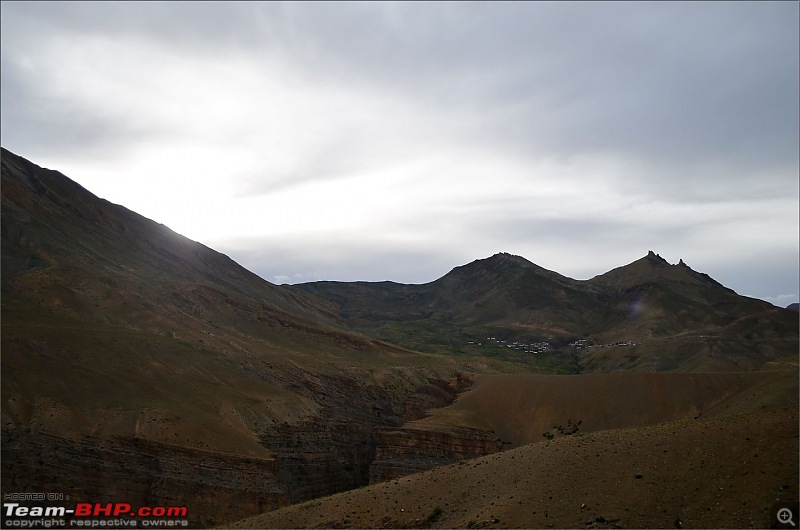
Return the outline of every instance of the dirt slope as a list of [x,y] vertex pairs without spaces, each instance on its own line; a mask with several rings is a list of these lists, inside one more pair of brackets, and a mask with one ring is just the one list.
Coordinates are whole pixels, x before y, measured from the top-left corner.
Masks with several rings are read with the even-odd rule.
[[681,527],[732,528],[769,527],[769,507],[777,500],[796,500],[798,496],[798,410],[794,408],[721,418],[692,420],[631,429],[610,430],[546,441],[282,509],[230,524],[236,528],[363,528],[422,527],[455,528],[475,527],[550,528],[668,528]]
[[480,375],[470,390],[460,395],[456,402],[447,407],[433,410],[427,418],[410,423],[407,427],[446,430],[460,427],[477,428],[495,432],[505,444],[513,447],[543,440],[544,433],[560,436],[559,428],[584,432],[647,425],[664,422],[762,410],[795,405],[798,399],[798,382],[796,369],[783,371],[732,373],[632,373],[561,375],[522,374],[514,375]]

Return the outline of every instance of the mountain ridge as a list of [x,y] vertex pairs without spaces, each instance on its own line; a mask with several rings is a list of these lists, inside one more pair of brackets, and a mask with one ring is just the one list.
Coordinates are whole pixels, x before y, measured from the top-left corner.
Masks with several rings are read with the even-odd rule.
[[[27,271],[25,265],[35,262],[42,265],[49,260],[56,265],[60,256],[68,255],[73,259],[77,256],[82,263],[98,261],[106,268],[131,275],[138,275],[141,282],[147,284],[162,273],[177,274],[185,278],[201,277],[211,284],[250,296],[255,292],[259,301],[276,310],[304,320],[321,320],[333,324],[330,314],[318,311],[309,311],[309,303],[298,303],[302,295],[273,285],[239,265],[228,256],[178,234],[167,227],[126,208],[95,196],[83,187],[57,171],[42,168],[2,148],[4,233],[2,255],[4,285],[8,285],[13,278]],[[37,219],[26,211],[45,211],[60,222],[59,227],[68,227],[57,231],[38,225]],[[114,250],[134,265],[125,270],[106,257],[110,240]],[[25,234],[38,229],[37,238]],[[27,187],[32,193],[28,193],[19,186]]]
[[735,294],[733,290],[712,279],[708,274],[696,271],[680,259],[677,264],[671,264],[658,254],[650,250],[647,255],[626,265],[612,269],[605,273],[596,276],[586,281],[590,283],[613,285],[619,287],[631,287],[637,282],[641,282],[659,278],[664,278],[676,281],[686,281],[703,284],[712,287],[720,288]]
[[[682,260],[673,265],[651,250],[644,257],[586,280],[576,280],[543,268],[524,258],[503,252],[455,268],[440,278],[424,284],[403,284],[392,282],[308,282],[293,286],[334,303],[340,316],[352,328],[393,343],[425,351],[476,351],[471,345],[496,334],[505,340],[529,342],[546,341],[557,346],[553,351],[567,351],[560,347],[575,341],[601,344],[624,343],[649,343],[645,364],[639,351],[628,364],[618,358],[610,364],[599,360],[594,351],[583,365],[596,370],[643,369],[660,356],[659,349],[672,351],[662,369],[725,369],[717,348],[732,355],[728,369],[753,369],[776,354],[790,354],[796,343],[792,331],[797,325],[790,313],[761,300],[741,296],[704,273],[696,271]],[[762,353],[754,364],[751,358],[752,351]],[[431,322],[437,322],[438,332],[431,329]],[[743,320],[760,324],[739,325]],[[696,363],[695,355],[705,360]]]
[[[99,198],[56,171],[45,169],[2,149],[2,371],[2,484],[4,491],[57,491],[98,502],[189,505],[191,525],[207,526],[499,450],[539,438],[539,431],[580,411],[594,411],[583,427],[590,429],[695,416],[696,408],[735,396],[730,411],[796,403],[797,313],[765,307],[696,277],[685,267],[654,262],[655,276],[633,281],[625,271],[596,282],[574,280],[506,253],[463,265],[429,284],[368,283],[274,286],[221,254],[125,208]],[[620,411],[620,418],[602,418],[597,410],[610,410],[594,398],[624,404],[630,390],[652,416]],[[748,376],[700,374],[641,374],[650,371],[719,372],[751,371]],[[702,399],[694,400],[680,389],[702,388]],[[626,372],[601,378],[593,374],[556,376],[585,372]],[[532,408],[544,413],[523,427]],[[564,395],[576,401],[552,406]],[[509,406],[508,414],[494,414],[498,406]]]

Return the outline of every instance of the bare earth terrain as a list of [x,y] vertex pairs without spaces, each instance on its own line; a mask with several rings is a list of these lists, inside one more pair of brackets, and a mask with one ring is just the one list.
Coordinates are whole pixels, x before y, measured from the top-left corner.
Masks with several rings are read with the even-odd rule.
[[477,376],[475,384],[451,406],[432,410],[427,418],[408,423],[409,427],[435,429],[462,427],[480,428],[496,433],[507,446],[513,447],[543,440],[546,432],[557,437],[571,425],[576,433],[649,425],[677,420],[707,418],[797,405],[798,393],[797,372],[787,365],[784,370],[734,373],[630,373],[563,375],[526,374]]
[[424,527],[447,528],[682,528],[768,528],[770,507],[774,501],[798,498],[798,414],[795,408],[712,419],[689,420],[637,428],[609,430],[545,441],[360,489],[296,505],[231,524],[235,528],[379,528]]

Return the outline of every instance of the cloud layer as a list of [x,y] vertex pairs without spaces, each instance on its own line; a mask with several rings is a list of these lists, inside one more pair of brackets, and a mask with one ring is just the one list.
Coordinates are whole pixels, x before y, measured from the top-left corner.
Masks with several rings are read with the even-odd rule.
[[127,206],[230,255],[270,281],[357,280],[431,281],[454,266],[506,250],[576,278],[587,278],[656,250],[673,262],[681,258],[739,292],[781,302],[798,293],[798,142],[798,3],[766,3],[36,3],[2,3],[2,145],[40,164],[59,169],[97,194]]

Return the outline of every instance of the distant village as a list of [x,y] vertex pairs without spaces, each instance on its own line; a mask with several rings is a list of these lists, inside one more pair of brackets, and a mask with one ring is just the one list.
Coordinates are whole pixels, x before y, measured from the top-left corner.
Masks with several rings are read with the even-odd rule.
[[[485,343],[516,350],[526,353],[546,353],[556,351],[549,341],[541,341],[529,343],[514,341],[508,341],[499,339],[495,337],[487,337]],[[568,346],[577,349],[628,346],[633,346],[637,344],[630,341],[623,341],[607,344],[588,344],[587,339],[581,339],[569,344]],[[472,345],[483,346],[485,342],[470,340],[467,344]]]
[[[490,344],[494,344],[499,346],[522,351],[526,353],[546,353],[554,350],[550,343],[546,341],[535,342],[531,343],[526,343],[515,341],[509,341],[497,339],[496,337],[486,337],[486,343]],[[468,341],[469,344],[481,346],[484,342]]]
[[587,344],[586,339],[582,339],[569,344],[569,346],[576,349],[591,348],[613,347],[618,346],[633,346],[637,344],[630,341],[622,341],[614,343],[597,345],[595,344]]

